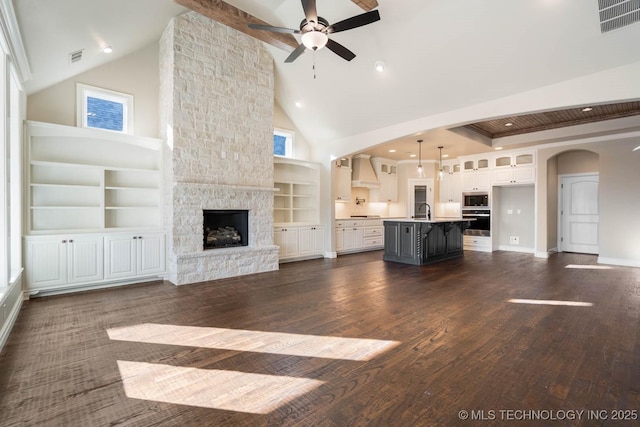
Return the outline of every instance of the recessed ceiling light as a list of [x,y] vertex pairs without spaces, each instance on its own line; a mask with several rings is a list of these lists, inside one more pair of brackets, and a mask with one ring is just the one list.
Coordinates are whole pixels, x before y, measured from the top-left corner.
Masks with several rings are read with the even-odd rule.
[[504,148],[502,147],[495,147],[494,150],[501,150]]
[[591,107],[586,107],[581,110],[583,112],[588,112],[593,110],[593,108]]
[[302,108],[303,105],[301,101],[297,101],[296,100],[295,105],[297,108]]
[[111,46],[107,46],[103,48],[103,52],[108,54],[113,52],[113,50]]
[[381,61],[376,61],[374,65],[376,71],[381,73],[385,71],[385,63]]
[[391,153],[395,153],[397,151],[395,149],[394,149],[387,150]]
[[412,157],[413,158],[417,156],[416,154],[410,154],[409,158],[410,157]]
[[513,123],[512,122],[508,122],[507,124],[506,122],[504,126],[507,127],[513,126]]
[[443,158],[447,158],[450,156],[447,154],[443,154],[442,156]]

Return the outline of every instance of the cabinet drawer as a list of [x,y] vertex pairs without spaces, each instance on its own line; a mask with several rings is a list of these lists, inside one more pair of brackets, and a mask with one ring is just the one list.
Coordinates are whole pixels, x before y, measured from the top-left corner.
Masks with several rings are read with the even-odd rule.
[[381,227],[366,227],[364,232],[364,236],[366,237],[370,237],[381,236],[383,235],[384,228],[380,226]]
[[382,236],[378,236],[380,237],[369,237],[364,239],[364,246],[365,248],[378,247],[382,247],[383,245],[383,240]]
[[491,237],[477,236],[463,236],[463,241],[464,249],[481,251],[490,252],[491,250],[491,243],[492,245]]

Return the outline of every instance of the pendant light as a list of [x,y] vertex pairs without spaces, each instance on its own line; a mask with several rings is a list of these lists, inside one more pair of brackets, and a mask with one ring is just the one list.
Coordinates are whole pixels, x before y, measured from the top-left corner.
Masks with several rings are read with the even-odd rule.
[[421,145],[423,141],[422,139],[421,139],[417,141],[419,145],[419,160],[417,170],[417,174],[419,178],[424,178],[425,176],[424,170],[421,161]]
[[439,166],[438,179],[441,180],[443,179],[444,173],[442,163],[442,152],[443,146],[438,146],[439,152]]

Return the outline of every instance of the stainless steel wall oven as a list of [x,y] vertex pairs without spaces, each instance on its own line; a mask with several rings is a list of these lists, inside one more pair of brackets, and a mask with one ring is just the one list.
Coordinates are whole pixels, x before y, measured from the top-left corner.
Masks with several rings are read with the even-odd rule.
[[463,219],[474,219],[470,221],[470,225],[464,232],[465,235],[480,236],[490,236],[491,222],[491,211],[488,209],[462,209],[462,215]]

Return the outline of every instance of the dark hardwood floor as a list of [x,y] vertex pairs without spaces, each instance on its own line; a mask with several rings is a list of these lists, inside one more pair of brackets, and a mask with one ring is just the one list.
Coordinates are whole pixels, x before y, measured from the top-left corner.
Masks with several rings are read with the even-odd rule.
[[[466,252],[464,258],[421,267],[381,261],[381,251],[286,264],[279,271],[179,287],[159,282],[26,301],[0,358],[0,425],[5,426],[391,426],[473,426],[477,425],[592,426],[636,425],[640,405],[640,269],[617,267],[610,269],[566,269],[567,264],[596,264],[596,256],[558,253],[546,260],[527,254]],[[510,298],[593,303],[583,306],[511,303]],[[353,338],[357,340],[332,340],[326,337]]]

